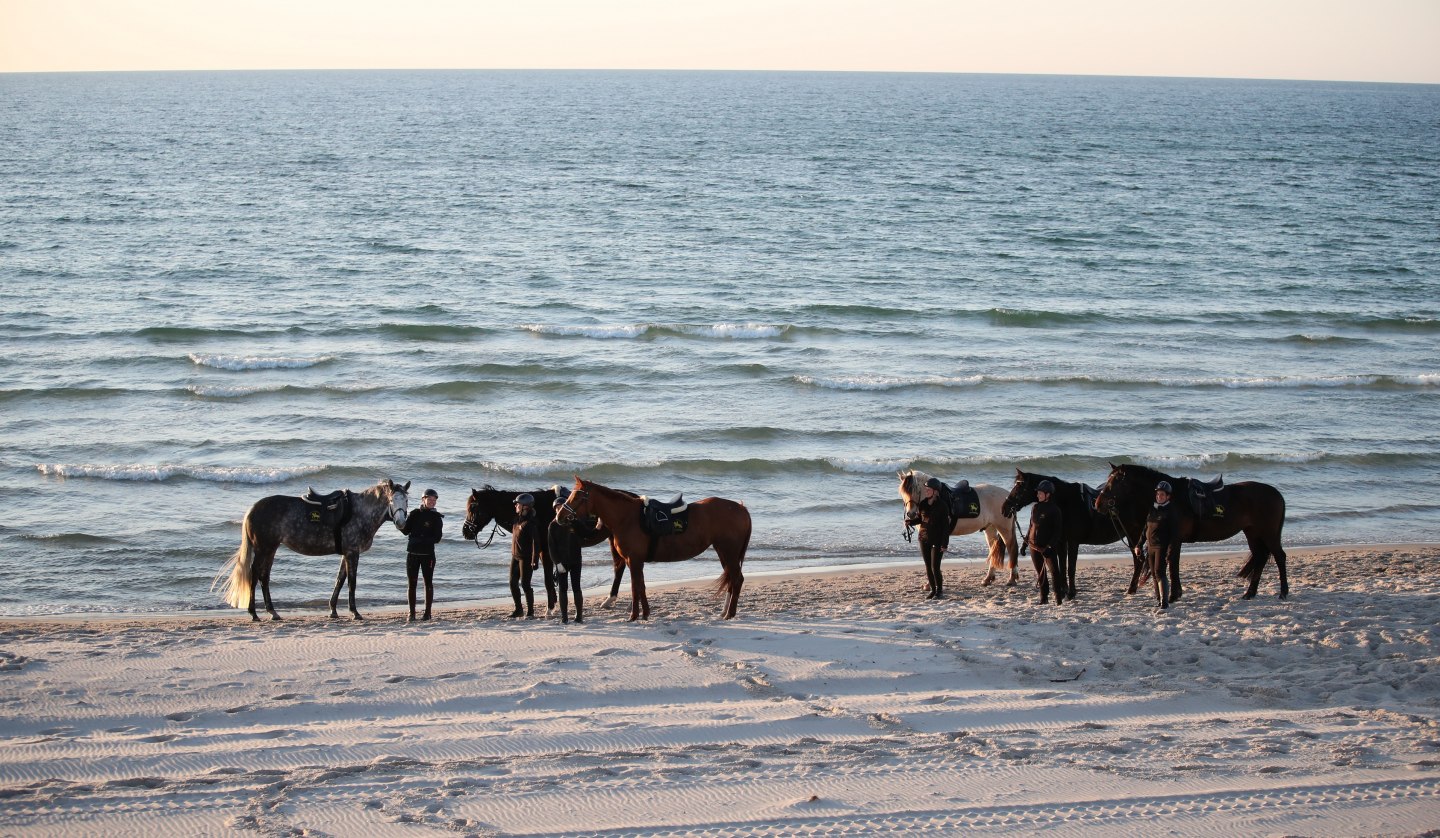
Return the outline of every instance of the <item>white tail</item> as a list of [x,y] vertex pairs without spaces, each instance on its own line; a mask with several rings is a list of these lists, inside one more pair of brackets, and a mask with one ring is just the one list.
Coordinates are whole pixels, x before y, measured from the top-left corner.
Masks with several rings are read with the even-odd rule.
[[233,554],[212,583],[212,592],[229,569],[229,576],[220,588],[219,594],[230,606],[237,608],[248,608],[253,595],[252,569],[254,549],[248,514],[242,525],[242,540],[239,549]]

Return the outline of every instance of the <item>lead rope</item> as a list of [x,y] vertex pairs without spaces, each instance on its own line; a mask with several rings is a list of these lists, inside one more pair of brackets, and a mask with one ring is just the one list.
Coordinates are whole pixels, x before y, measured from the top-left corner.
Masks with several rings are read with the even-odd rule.
[[480,544],[478,538],[478,530],[472,540],[472,542],[476,544],[477,549],[483,550],[488,548],[493,540],[498,530],[498,519],[492,525],[492,529],[489,537],[483,546]]

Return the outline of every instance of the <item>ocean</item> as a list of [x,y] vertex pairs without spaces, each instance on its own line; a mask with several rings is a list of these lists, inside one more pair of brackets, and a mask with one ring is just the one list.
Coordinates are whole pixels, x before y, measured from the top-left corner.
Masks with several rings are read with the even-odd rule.
[[[902,539],[897,469],[1010,486],[1016,467],[1100,485],[1111,462],[1141,462],[1178,475],[1269,482],[1286,495],[1288,546],[1440,539],[1440,86],[1145,78],[832,73],[360,72],[0,74],[0,469],[10,492],[0,524],[0,615],[230,611],[210,590],[251,504],[265,495],[369,486],[384,477],[438,489],[450,539],[440,545],[436,594],[444,604],[507,596],[508,541],[481,550],[459,537],[468,489],[488,484],[519,491],[585,478],[650,495],[743,500],[755,520],[747,572],[913,559],[918,551]],[[282,614],[328,601],[338,559],[279,552],[271,584]],[[386,525],[359,567],[361,610],[404,602],[404,538]],[[962,598],[985,551],[979,535],[957,539],[950,569]],[[710,554],[647,574],[653,579],[718,577]],[[589,549],[585,583],[609,585],[607,551]]]

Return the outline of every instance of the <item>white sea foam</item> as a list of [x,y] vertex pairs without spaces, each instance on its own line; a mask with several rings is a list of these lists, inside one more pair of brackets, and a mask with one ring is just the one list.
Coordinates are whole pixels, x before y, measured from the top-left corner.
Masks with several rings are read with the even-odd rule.
[[188,356],[194,364],[223,370],[238,371],[268,369],[299,369],[312,367],[333,360],[333,356],[297,357],[278,357],[223,355],[212,355],[192,353]]
[[734,324],[728,323],[722,323],[706,327],[688,327],[683,330],[692,334],[738,340],[751,339],[761,339],[781,336],[788,330],[790,326],[749,323]]
[[910,459],[862,458],[850,458],[826,457],[826,461],[836,468],[846,472],[865,474],[893,474],[910,466]]
[[211,482],[254,484],[278,483],[323,470],[325,466],[299,467],[289,469],[249,467],[192,466],[164,464],[128,464],[116,465],[94,464],[37,464],[36,468],[41,474],[63,478],[89,478],[120,481],[161,482],[176,477],[184,477]]

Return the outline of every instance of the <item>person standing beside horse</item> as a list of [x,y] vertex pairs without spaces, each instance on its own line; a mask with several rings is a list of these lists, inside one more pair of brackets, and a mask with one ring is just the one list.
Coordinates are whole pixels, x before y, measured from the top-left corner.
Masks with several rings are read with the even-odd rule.
[[919,525],[919,545],[927,576],[927,599],[943,599],[943,579],[941,571],[941,560],[948,547],[948,541],[953,523],[950,514],[950,510],[942,494],[942,485],[939,479],[933,477],[926,481],[922,498],[915,508],[914,517],[907,522]]
[[1058,505],[1052,501],[1054,486],[1050,480],[1042,480],[1036,489],[1036,502],[1032,508],[1030,526],[1026,537],[1037,574],[1037,582],[1041,595],[1041,604],[1048,603],[1050,587],[1049,579],[1052,575],[1055,581],[1056,605],[1061,604],[1065,598],[1065,575],[1059,570],[1061,550],[1064,543],[1062,513]]
[[1160,609],[1166,608],[1170,602],[1179,600],[1181,593],[1179,581],[1179,562],[1181,546],[1179,514],[1171,502],[1171,484],[1162,480],[1156,485],[1154,505],[1147,515],[1145,530],[1145,545],[1149,571],[1155,580],[1155,587]]
[[433,600],[433,573],[436,561],[435,546],[442,538],[443,526],[443,515],[437,511],[438,492],[432,488],[424,490],[420,507],[407,517],[403,525],[396,525],[400,532],[408,536],[407,553],[407,565],[409,621],[416,621],[416,600],[417,578],[423,571],[425,590],[425,602],[422,620],[430,620]]
[[557,513],[547,527],[547,554],[555,565],[561,623],[568,623],[568,593],[572,586],[575,604],[575,623],[583,623],[583,598],[581,590],[581,541],[587,530],[593,530],[593,524],[571,517],[563,522],[557,511],[569,498],[570,490],[567,486],[555,486]]
[[[515,498],[515,522],[512,529],[512,557],[509,583],[515,608],[510,617],[517,618],[523,616],[534,619],[534,596],[531,580],[533,570],[538,566],[541,551],[534,511],[534,496],[524,492]],[[521,604],[522,591],[524,595],[524,608]]]

